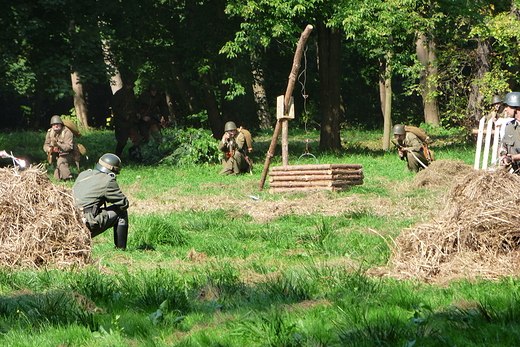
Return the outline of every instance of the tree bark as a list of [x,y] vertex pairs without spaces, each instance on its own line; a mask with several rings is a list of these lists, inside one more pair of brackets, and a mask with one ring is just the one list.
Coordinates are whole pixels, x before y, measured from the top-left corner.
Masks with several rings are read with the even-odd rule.
[[423,67],[420,73],[420,83],[422,91],[424,118],[426,123],[431,123],[435,125],[439,125],[440,121],[436,95],[437,87],[435,80],[438,73],[436,51],[435,53],[436,47],[433,37],[428,38],[425,33],[420,33],[416,41],[416,54]]
[[318,45],[319,67],[320,86],[321,108],[322,115],[320,139],[320,147],[324,149],[341,149],[341,142],[339,124],[339,118],[341,106],[340,90],[341,84],[341,63],[340,59],[341,43],[341,34],[339,29],[335,28],[327,28],[324,22],[320,22],[317,26],[318,32]]
[[264,72],[261,66],[260,60],[256,53],[252,55],[251,60],[253,81],[252,85],[253,93],[254,100],[257,106],[257,113],[259,124],[260,129],[270,129],[272,125],[271,118],[269,111],[266,91],[264,87]]
[[84,130],[88,130],[87,108],[84,96],[83,87],[81,83],[80,78],[77,72],[73,72],[71,75],[71,80],[72,86],[74,93],[74,104],[76,115]]
[[184,77],[182,68],[175,62],[179,60],[174,59],[171,64],[171,70],[174,81],[176,86],[189,113],[190,114],[194,114],[199,113],[202,109],[196,93],[188,81]]
[[383,127],[383,136],[382,149],[386,151],[389,149],[391,132],[392,122],[392,81],[391,74],[392,74],[390,62],[391,57],[391,53],[387,53],[386,60],[380,60],[380,75],[379,79],[381,108],[384,122]]
[[220,139],[222,136],[224,131],[223,127],[223,123],[216,97],[212,89],[211,77],[207,74],[201,74],[200,78],[203,83],[202,90],[209,121],[213,136],[216,139]]
[[[489,40],[481,40],[479,39],[477,43],[476,56],[475,61],[476,73],[474,79],[482,79],[487,72],[491,71],[491,64],[489,58],[491,50],[491,45]],[[480,88],[476,83],[472,83],[471,90],[468,101],[468,106],[466,114],[468,118],[477,122],[483,117],[482,108],[485,96],[481,93]]]

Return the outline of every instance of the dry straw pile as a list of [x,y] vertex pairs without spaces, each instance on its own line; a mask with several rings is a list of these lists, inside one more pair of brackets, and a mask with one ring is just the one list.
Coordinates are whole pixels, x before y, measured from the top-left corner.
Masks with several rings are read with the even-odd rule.
[[26,267],[83,265],[90,262],[91,251],[90,246],[90,233],[82,224],[70,192],[64,187],[53,184],[41,167],[31,167],[23,172],[12,168],[0,168],[0,266],[15,267]]
[[[419,225],[411,229],[406,229],[396,240],[395,254],[391,262],[393,266],[393,275],[403,278],[418,278],[431,281],[449,280],[456,277],[495,279],[499,277],[518,273],[520,242],[520,176],[503,171],[470,170],[466,175],[447,179],[453,183],[447,195],[445,208],[435,220],[428,224]],[[435,175],[435,171],[427,174]]]

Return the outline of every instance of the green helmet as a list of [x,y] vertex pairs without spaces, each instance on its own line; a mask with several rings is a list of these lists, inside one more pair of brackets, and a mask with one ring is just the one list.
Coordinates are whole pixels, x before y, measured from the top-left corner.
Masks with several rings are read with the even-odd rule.
[[50,125],[57,124],[64,124],[60,116],[56,115],[55,114],[52,118],[51,116]]
[[500,95],[494,95],[492,98],[492,103],[491,103],[492,105],[500,103],[502,103],[502,99]]
[[119,157],[113,154],[109,153],[107,153],[102,156],[99,160],[96,166],[96,169],[102,172],[107,173],[112,173],[119,174],[121,169],[121,161]]
[[507,94],[503,102],[505,104],[512,107],[519,107],[520,105],[520,92],[511,92]]
[[394,126],[393,131],[394,135],[405,135],[406,133],[404,125],[398,124]]
[[225,125],[224,130],[225,132],[233,130],[236,130],[237,128],[236,124],[234,122],[230,121],[228,121]]

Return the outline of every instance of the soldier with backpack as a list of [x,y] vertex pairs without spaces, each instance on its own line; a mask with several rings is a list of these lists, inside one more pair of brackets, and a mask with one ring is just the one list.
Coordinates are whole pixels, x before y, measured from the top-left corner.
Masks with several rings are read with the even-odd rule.
[[56,168],[54,172],[54,179],[58,181],[64,181],[72,179],[73,177],[70,170],[70,165],[74,164],[73,152],[75,147],[74,144],[74,136],[71,130],[65,126],[60,116],[56,115],[50,118],[51,127],[47,132],[45,141],[43,147],[43,149],[47,155],[48,163],[56,162]]
[[406,160],[408,164],[407,169],[414,172],[417,172],[427,167],[433,159],[431,156],[431,152],[428,148],[426,143],[429,139],[426,134],[422,132],[419,128],[413,127],[407,127],[398,123],[393,129],[394,138],[397,142],[397,144],[394,142],[399,151],[399,156],[402,160]]
[[[225,153],[225,157],[222,161],[223,168],[219,174],[224,175],[235,175],[249,171],[250,171],[251,167],[248,157],[248,146],[244,134],[240,132],[235,123],[230,121],[225,124],[224,130],[224,134],[218,145],[219,150]],[[251,148],[252,150],[252,143]]]

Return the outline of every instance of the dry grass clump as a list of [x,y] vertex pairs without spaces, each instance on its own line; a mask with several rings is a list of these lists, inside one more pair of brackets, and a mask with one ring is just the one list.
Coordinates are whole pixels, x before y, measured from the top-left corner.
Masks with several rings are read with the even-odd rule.
[[412,184],[414,188],[441,188],[448,187],[456,177],[463,176],[473,171],[473,167],[459,160],[439,160],[431,163],[428,167],[428,169],[421,170],[415,177]]
[[490,279],[517,273],[520,256],[520,177],[505,171],[473,171],[458,179],[451,188],[446,198],[446,207],[439,217],[433,223],[420,225],[404,231],[396,240],[395,256],[392,260],[394,275],[407,278],[419,278],[430,280],[463,277],[479,277]]
[[15,267],[23,266],[34,267],[53,265],[58,267],[72,265],[83,265],[90,262],[91,251],[90,244],[90,233],[82,223],[72,197],[65,187],[56,185],[51,182],[42,168],[38,166],[21,171],[11,168],[0,168],[0,266]]

